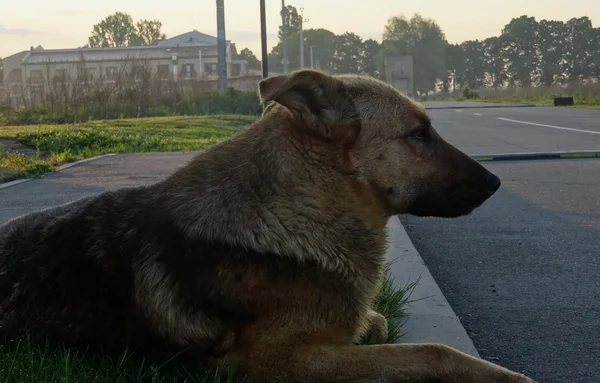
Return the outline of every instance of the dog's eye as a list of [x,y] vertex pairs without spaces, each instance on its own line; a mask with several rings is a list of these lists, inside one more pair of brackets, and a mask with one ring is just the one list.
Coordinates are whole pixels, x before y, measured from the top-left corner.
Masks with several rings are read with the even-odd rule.
[[411,136],[414,139],[420,141],[425,142],[429,141],[431,137],[427,129],[423,128],[424,129],[419,129],[412,133]]

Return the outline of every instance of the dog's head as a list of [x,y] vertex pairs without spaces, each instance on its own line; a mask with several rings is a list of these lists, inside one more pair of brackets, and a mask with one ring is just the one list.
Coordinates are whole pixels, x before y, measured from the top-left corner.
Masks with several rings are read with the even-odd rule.
[[302,70],[285,75],[266,78],[259,83],[259,93],[262,102],[272,101],[276,103],[270,106],[263,116],[268,116],[274,108],[288,108],[295,123],[290,124],[290,128],[337,151],[344,166],[345,175],[371,189],[385,206],[390,215],[407,214],[422,216],[454,217],[469,214],[496,192],[500,185],[500,179],[477,162],[444,140],[435,130],[423,107],[403,95],[391,86],[370,77],[349,75],[335,76],[312,70]]

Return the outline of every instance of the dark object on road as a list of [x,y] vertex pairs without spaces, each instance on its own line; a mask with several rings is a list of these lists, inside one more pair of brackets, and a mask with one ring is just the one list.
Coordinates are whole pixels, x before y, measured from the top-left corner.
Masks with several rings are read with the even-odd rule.
[[554,106],[570,106],[574,105],[574,97],[570,96],[572,97],[554,97]]
[[67,345],[113,350],[130,345],[137,349],[182,351],[207,368],[230,366],[261,381],[282,377],[288,381],[361,382],[384,374],[392,380],[528,383],[530,378],[439,344],[352,345],[362,334],[381,342],[387,338],[386,318],[370,309],[386,269],[387,221],[392,215],[409,214],[424,216],[457,217],[471,213],[501,187],[499,178],[442,139],[434,130],[424,109],[385,83],[368,77],[331,76],[310,69],[266,79],[258,83],[262,102],[274,102],[254,125],[228,140],[210,148],[164,180],[153,185],[110,191],[14,219],[0,228],[0,336],[10,340],[29,334],[34,342],[48,336]]

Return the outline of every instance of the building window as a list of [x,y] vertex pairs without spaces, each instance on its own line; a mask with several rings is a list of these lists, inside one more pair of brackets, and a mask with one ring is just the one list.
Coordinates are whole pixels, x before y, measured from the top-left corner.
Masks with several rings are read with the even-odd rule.
[[7,82],[21,82],[23,81],[22,76],[22,70],[20,69],[13,69],[8,73]]
[[78,76],[80,81],[90,81],[94,78],[95,72],[95,68],[85,68],[79,67],[78,70]]
[[55,76],[59,78],[66,78],[66,69],[56,69],[55,72]]
[[182,68],[181,72],[181,76],[183,77],[190,78],[195,76],[194,69],[194,64],[183,64],[181,68]]
[[204,70],[206,74],[212,75],[217,74],[217,64],[213,63],[213,64],[208,63],[204,65]]
[[116,67],[107,67],[105,71],[107,81],[116,81],[118,76],[118,68]]
[[32,82],[42,82],[43,80],[43,71],[41,70],[32,70],[30,73],[30,78]]
[[160,64],[162,65],[158,65],[157,72],[158,76],[160,79],[164,79],[168,78],[169,74],[169,65],[167,64]]
[[233,63],[231,69],[231,76],[233,77],[237,77],[241,76],[241,64],[237,63]]
[[145,71],[145,69],[143,65],[133,65],[131,71],[131,75],[134,80],[139,81],[143,80]]

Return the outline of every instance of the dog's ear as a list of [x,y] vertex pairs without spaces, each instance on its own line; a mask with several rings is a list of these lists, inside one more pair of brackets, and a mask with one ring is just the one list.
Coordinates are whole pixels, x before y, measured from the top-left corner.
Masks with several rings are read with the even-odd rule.
[[359,133],[360,125],[360,118],[357,110],[343,82],[339,79],[321,72],[313,70],[300,70],[289,74],[270,77],[259,81],[259,95],[262,103],[273,101],[286,107],[299,119],[301,128],[307,133],[329,140],[342,140],[346,142],[354,140]]

